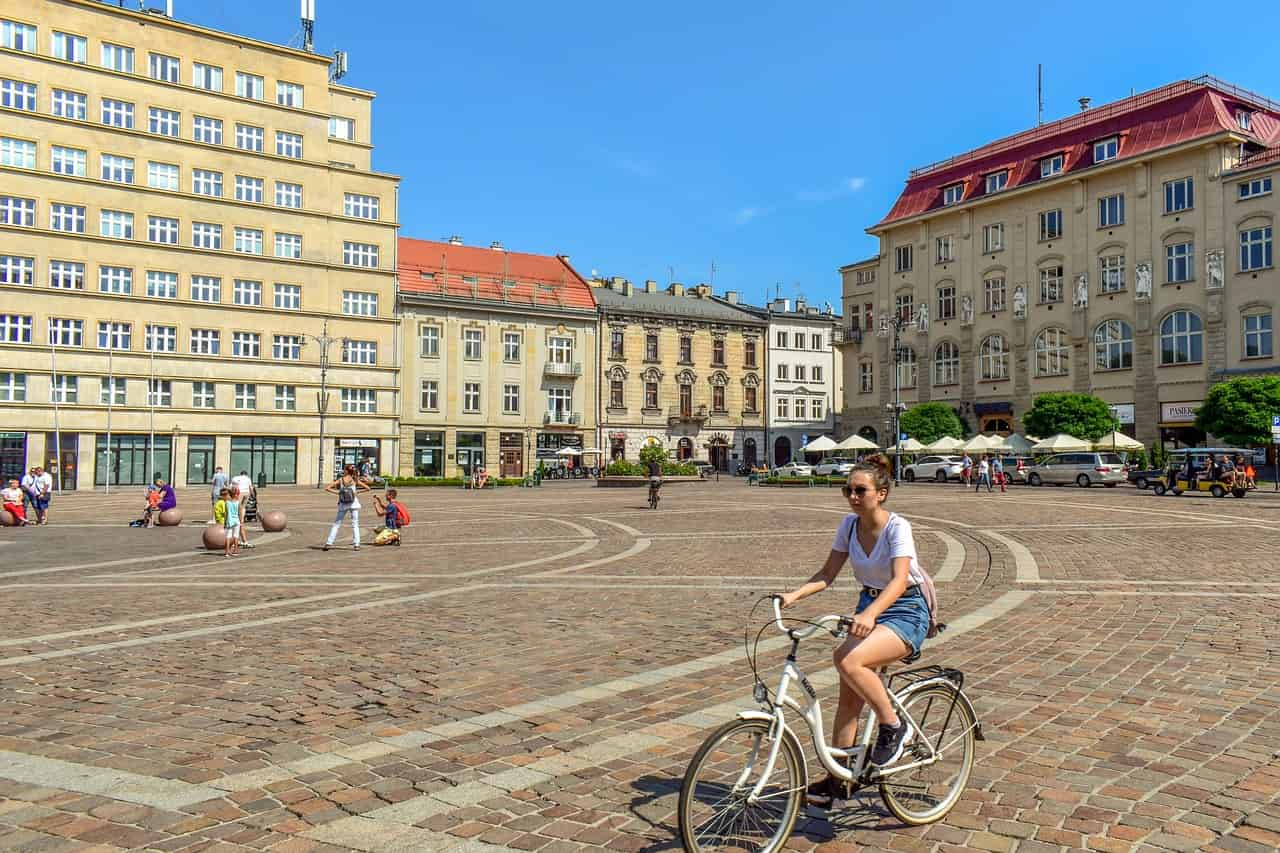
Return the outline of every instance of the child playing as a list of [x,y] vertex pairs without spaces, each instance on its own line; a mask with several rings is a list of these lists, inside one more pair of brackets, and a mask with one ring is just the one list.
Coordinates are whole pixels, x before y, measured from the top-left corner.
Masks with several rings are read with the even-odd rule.
[[223,488],[218,492],[218,497],[215,501],[213,507],[214,521],[221,526],[225,526],[226,514],[226,503],[230,496],[230,492],[228,488]]
[[240,521],[240,501],[228,492],[226,497],[223,501],[225,512],[224,528],[225,538],[225,547],[224,556],[228,558],[239,555]]
[[403,523],[407,523],[407,516],[402,505],[397,500],[398,491],[393,488],[386,491],[387,500],[385,505],[378,496],[374,494],[374,504],[376,514],[384,518],[384,528],[375,535],[374,545],[392,545],[399,546],[401,542],[400,529]]

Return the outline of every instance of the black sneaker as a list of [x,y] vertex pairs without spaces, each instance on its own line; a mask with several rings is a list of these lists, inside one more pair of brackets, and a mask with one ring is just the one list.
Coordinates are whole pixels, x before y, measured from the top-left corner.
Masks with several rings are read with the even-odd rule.
[[870,762],[873,766],[882,767],[896,763],[901,757],[906,743],[912,732],[910,724],[901,721],[897,727],[884,724],[879,725],[878,736],[870,756]]
[[830,806],[835,799],[847,798],[847,787],[846,783],[829,774],[824,779],[809,784],[806,789],[806,798],[809,803],[816,806]]

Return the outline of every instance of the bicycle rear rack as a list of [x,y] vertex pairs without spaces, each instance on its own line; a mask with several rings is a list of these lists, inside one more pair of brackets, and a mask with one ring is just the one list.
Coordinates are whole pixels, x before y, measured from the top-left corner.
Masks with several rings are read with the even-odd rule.
[[900,679],[904,681],[909,685],[924,680],[940,677],[952,682],[958,690],[963,688],[964,676],[962,672],[953,668],[936,665],[928,665],[899,671],[888,675],[887,688],[892,691],[895,680]]

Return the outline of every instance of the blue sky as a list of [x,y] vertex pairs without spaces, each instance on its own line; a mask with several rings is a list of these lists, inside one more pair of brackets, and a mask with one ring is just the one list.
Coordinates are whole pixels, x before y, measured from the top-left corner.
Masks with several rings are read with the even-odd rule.
[[[317,0],[316,50],[350,53],[349,85],[376,90],[374,168],[403,175],[399,206],[404,235],[436,240],[456,233],[475,246],[499,240],[511,250],[568,254],[580,272],[666,281],[708,281],[714,261],[716,290],[737,289],[755,303],[780,284],[783,294],[839,304],[839,266],[877,251],[864,229],[884,215],[902,187],[907,171],[1035,124],[1035,63],[1045,63],[1045,120],[1075,112],[1077,97],[1089,95],[1096,105],[1177,79],[1209,73],[1280,100],[1269,50],[1242,42],[1241,25],[1256,33],[1274,32],[1280,23],[1278,7],[1254,6],[1246,15],[1215,19],[1202,4],[1110,5],[981,4],[947,4],[651,2],[623,7],[597,3],[430,3],[417,0]],[[271,41],[287,42],[298,33],[298,0],[175,0],[178,18]]]

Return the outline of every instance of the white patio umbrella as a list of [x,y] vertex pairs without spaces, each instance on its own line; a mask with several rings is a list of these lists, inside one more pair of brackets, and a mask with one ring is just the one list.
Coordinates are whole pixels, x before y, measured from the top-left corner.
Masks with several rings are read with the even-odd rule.
[[1068,452],[1086,452],[1092,449],[1089,442],[1066,434],[1059,433],[1033,445],[1032,450],[1036,454]]
[[926,451],[926,446],[913,438],[908,438],[904,441],[902,441],[886,449],[890,454],[915,453]]
[[802,447],[801,451],[807,453],[818,453],[827,451],[837,448],[836,442],[827,436],[823,435],[811,441]]
[[1093,443],[1093,449],[1101,451],[1136,451],[1144,449],[1144,444],[1118,431],[1113,431]]
[[929,452],[936,453],[949,453],[963,448],[965,442],[961,439],[949,436],[945,436],[929,444],[924,448]]
[[970,453],[974,452],[983,453],[998,449],[998,445],[993,447],[991,437],[980,434],[974,436],[964,443],[960,449]]
[[856,434],[852,434],[848,437],[835,445],[833,449],[844,450],[871,450],[878,449],[878,445]]
[[1015,433],[1005,438],[1006,449],[1010,452],[1016,455],[1027,455],[1037,441],[1019,434]]
[[578,456],[582,455],[582,451],[572,447],[564,447],[557,451],[556,456]]
[[582,455],[599,455],[603,453],[600,449],[594,448],[588,448],[580,451]]

